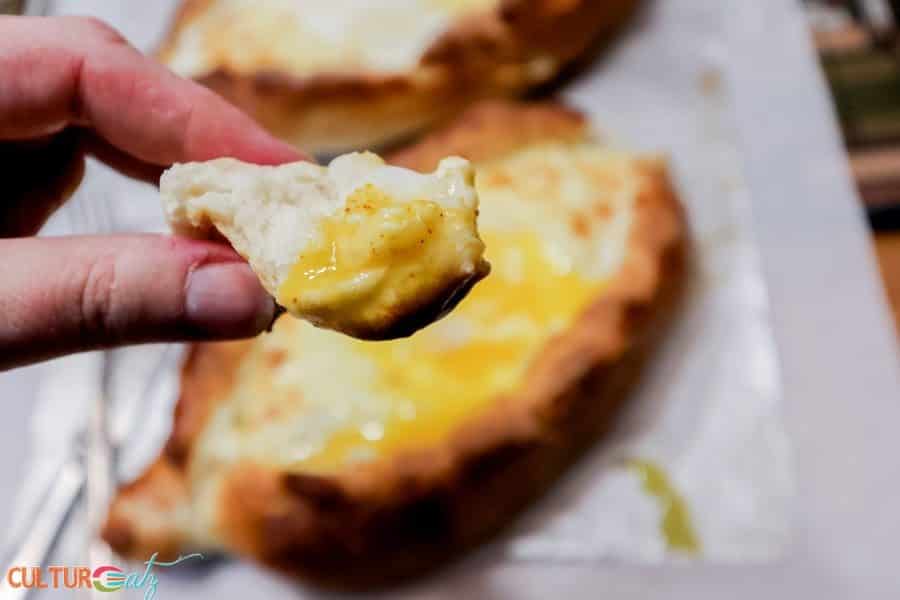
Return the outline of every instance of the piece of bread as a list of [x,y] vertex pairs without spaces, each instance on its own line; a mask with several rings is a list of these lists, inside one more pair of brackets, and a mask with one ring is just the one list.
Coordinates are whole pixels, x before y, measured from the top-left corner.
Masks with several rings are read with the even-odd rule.
[[477,229],[478,198],[474,188],[474,169],[462,158],[443,158],[432,174],[423,174],[389,164],[370,152],[338,156],[327,168],[304,161],[278,166],[259,166],[227,158],[198,163],[176,164],[161,177],[160,190],[167,219],[178,234],[207,238],[214,228],[249,262],[264,286],[289,313],[317,325],[363,339],[380,340],[407,336],[448,313],[489,270]]
[[139,559],[155,551],[218,548],[251,557],[279,570],[339,586],[363,587],[390,582],[434,566],[503,527],[609,425],[673,310],[684,278],[687,236],[683,216],[662,161],[610,150],[591,140],[583,117],[556,105],[489,104],[470,110],[458,122],[391,158],[395,163],[427,171],[446,153],[460,154],[475,163],[481,205],[480,228],[494,270],[449,317],[409,339],[375,344],[358,342],[290,320],[280,322],[273,333],[250,342],[194,345],[186,362],[172,437],[159,459],[143,477],[121,490],[111,509],[104,536],[119,553]]
[[569,63],[585,53],[593,43],[614,31],[628,17],[638,0],[352,0],[185,0],[160,50],[160,59],[181,75],[197,79],[241,107],[277,135],[310,152],[333,154],[345,150],[381,147],[456,114],[477,99],[517,95],[554,77]]

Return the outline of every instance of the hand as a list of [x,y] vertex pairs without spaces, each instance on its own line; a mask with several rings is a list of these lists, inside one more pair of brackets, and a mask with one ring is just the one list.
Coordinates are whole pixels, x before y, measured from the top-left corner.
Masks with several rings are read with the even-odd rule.
[[162,168],[173,163],[229,156],[260,164],[276,164],[304,158],[291,147],[272,138],[246,116],[201,86],[179,78],[137,51],[110,27],[90,18],[0,17],[0,325],[0,370],[70,352],[139,342],[250,337],[272,324],[274,305],[244,261],[229,247],[215,243],[150,235],[29,239],[80,182],[85,154],[90,154],[131,176],[157,181]]

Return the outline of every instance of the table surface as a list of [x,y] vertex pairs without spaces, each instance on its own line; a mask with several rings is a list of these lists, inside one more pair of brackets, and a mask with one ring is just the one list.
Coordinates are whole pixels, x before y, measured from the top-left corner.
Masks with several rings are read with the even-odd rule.
[[[896,343],[862,213],[799,4],[782,0],[723,0],[733,4],[729,54],[729,82],[737,100],[739,124],[753,200],[753,215],[770,293],[775,333],[782,367],[787,425],[794,450],[798,484],[793,541],[785,559],[774,564],[754,566],[645,567],[621,565],[480,565],[477,555],[448,573],[458,597],[593,598],[599,593],[616,598],[882,598],[900,595],[900,568],[895,564],[900,531],[900,439],[894,431],[900,420],[900,377]],[[26,451],[23,445],[34,392],[45,366],[37,366],[0,375],[0,391],[5,417],[0,423],[0,531],[5,530]],[[414,597],[435,597],[425,584],[409,591]],[[203,591],[210,595],[218,593],[216,581],[205,581]],[[150,10],[137,3],[122,3],[122,10]]]
[[875,238],[875,247],[879,262],[881,275],[894,317],[895,327],[900,335],[900,231],[879,232]]

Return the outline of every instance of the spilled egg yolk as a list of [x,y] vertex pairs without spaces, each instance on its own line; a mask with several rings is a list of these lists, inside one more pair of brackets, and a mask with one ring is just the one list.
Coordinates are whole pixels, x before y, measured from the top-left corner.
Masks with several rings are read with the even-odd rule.
[[401,203],[372,184],[366,184],[352,193],[339,213],[324,219],[319,228],[320,235],[302,252],[279,289],[276,300],[291,313],[315,323],[343,330],[342,323],[351,331],[377,325],[417,299],[439,291],[443,281],[460,272],[460,233],[466,234],[466,240],[474,239],[476,212],[473,208],[446,208],[431,200],[419,199]]
[[530,232],[488,232],[483,235],[493,270],[446,319],[410,338],[375,344],[348,340],[353,352],[374,364],[375,379],[369,383],[372,396],[392,408],[376,418],[338,428],[319,451],[291,466],[307,471],[324,472],[338,469],[355,459],[376,457],[438,442],[468,418],[489,407],[499,394],[514,390],[533,357],[551,335],[564,329],[602,288],[602,284],[585,278],[549,259],[544,240]]
[[674,486],[664,469],[654,462],[635,459],[628,462],[628,468],[641,479],[644,491],[659,502],[661,510],[660,530],[670,550],[695,555],[701,551],[701,545],[693,524],[687,504],[682,496]]

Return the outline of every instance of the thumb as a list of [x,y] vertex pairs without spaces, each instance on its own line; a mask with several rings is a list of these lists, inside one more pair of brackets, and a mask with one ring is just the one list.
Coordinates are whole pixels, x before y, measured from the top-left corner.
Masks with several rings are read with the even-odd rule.
[[231,339],[256,335],[271,324],[275,315],[273,300],[262,288],[247,264],[230,247],[210,242],[153,235],[130,236],[0,239],[0,370],[73,352],[132,343],[210,339]]

